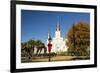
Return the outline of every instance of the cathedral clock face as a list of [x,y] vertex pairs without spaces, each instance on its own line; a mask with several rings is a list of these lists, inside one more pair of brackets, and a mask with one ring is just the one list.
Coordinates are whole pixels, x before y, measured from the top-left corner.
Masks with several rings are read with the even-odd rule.
[[58,49],[59,49],[58,45],[57,48]]

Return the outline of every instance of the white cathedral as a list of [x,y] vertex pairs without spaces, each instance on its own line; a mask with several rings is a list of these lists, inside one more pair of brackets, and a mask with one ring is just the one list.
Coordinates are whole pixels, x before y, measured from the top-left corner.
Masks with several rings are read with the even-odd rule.
[[[55,36],[52,40],[51,43],[52,43],[52,47],[51,52],[58,53],[62,52],[67,51],[66,40],[63,39],[63,37],[61,37],[61,33],[60,24],[58,20],[56,27]],[[50,33],[48,33],[48,39],[50,37]],[[47,39],[47,43],[48,45],[48,41]]]

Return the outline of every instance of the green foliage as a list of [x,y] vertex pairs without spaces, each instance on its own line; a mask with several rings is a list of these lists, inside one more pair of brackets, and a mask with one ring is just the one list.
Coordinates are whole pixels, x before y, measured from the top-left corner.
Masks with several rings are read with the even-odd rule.
[[45,46],[44,42],[43,44],[41,40],[37,40],[35,43],[35,44],[37,47],[41,47]]
[[67,52],[65,51],[63,52],[61,52],[60,55],[62,56],[66,56],[67,54]]
[[88,23],[82,22],[78,22],[80,23],[74,24],[73,25],[70,29],[67,35],[66,36],[67,40],[68,39],[66,43],[66,44],[68,47],[68,52],[70,55],[74,55],[85,56],[89,56],[89,50],[88,50],[90,46],[90,25]]
[[22,42],[21,45],[22,49],[26,48],[24,47],[30,48],[35,47],[33,46],[42,47],[46,45],[40,40],[30,40],[26,42]]
[[[30,40],[26,42],[22,42],[21,45],[21,56],[24,57],[25,56],[30,58],[28,59],[32,58],[32,54],[33,55],[35,50],[37,50],[37,54],[40,49],[41,51],[41,48],[45,48],[45,44],[40,40],[31,40],[33,39]],[[33,48],[36,47],[38,48]],[[36,53],[35,52],[35,54],[36,54]]]

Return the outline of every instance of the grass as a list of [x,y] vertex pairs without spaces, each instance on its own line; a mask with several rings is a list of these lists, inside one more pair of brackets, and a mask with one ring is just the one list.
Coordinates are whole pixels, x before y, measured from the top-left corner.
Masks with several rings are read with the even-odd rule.
[[[57,57],[52,57],[51,59],[52,63],[54,61],[62,61],[75,60],[84,60],[89,59],[89,57],[83,56],[77,56],[79,57],[75,56],[55,56]],[[30,60],[22,60],[22,63],[25,63],[28,62],[26,63],[31,62],[48,62],[48,59],[50,58],[34,58]]]

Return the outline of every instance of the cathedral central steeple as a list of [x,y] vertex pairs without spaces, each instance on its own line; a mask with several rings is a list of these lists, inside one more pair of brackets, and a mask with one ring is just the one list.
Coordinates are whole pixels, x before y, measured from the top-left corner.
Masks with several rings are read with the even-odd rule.
[[57,22],[56,27],[56,31],[60,31],[60,25],[59,16]]
[[56,26],[56,31],[60,31],[60,24],[58,22]]
[[56,38],[60,38],[61,37],[60,26],[59,18],[58,18],[56,26],[55,37]]

